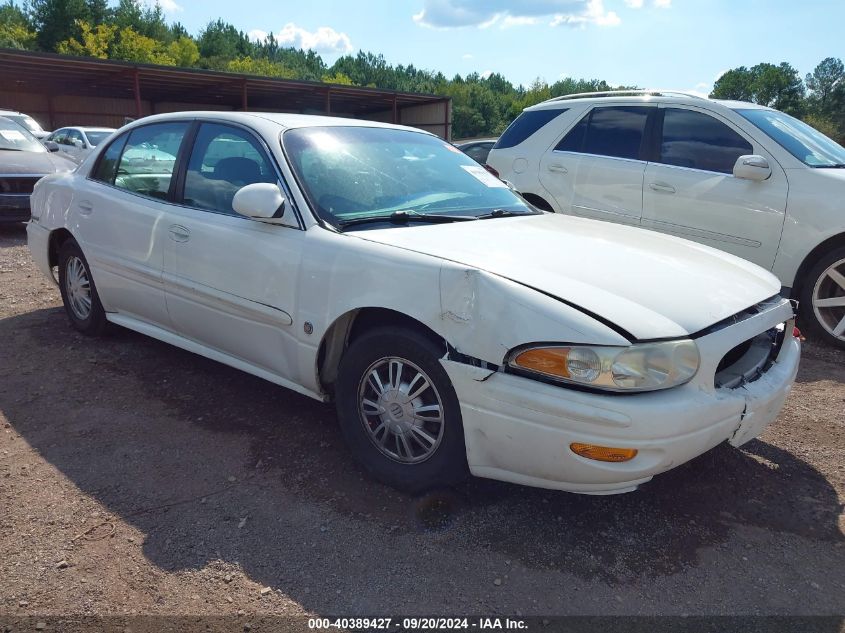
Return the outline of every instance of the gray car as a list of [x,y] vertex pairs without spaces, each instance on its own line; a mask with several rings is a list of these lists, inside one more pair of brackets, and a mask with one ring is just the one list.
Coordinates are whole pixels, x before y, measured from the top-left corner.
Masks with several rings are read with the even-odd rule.
[[36,182],[46,174],[73,170],[76,166],[72,161],[50,152],[27,129],[4,117],[0,117],[0,224],[29,221],[30,217],[30,195]]

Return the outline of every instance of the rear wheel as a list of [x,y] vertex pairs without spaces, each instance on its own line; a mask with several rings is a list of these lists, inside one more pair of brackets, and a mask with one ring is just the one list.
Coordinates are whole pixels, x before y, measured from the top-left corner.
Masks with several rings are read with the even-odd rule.
[[336,388],[337,410],[342,432],[354,456],[374,477],[387,484],[409,492],[419,492],[432,488],[456,484],[466,477],[467,470],[462,421],[457,396],[445,371],[439,361],[440,351],[427,339],[414,331],[397,328],[380,328],[366,333],[352,343],[341,360]]
[[78,244],[74,239],[70,238],[61,245],[58,255],[59,286],[65,309],[71,323],[75,329],[88,336],[95,336],[101,334],[105,329],[107,322],[104,310],[98,296],[88,263]]
[[845,349],[845,248],[838,248],[823,256],[813,267],[808,274],[802,288],[800,309],[801,325],[821,340]]

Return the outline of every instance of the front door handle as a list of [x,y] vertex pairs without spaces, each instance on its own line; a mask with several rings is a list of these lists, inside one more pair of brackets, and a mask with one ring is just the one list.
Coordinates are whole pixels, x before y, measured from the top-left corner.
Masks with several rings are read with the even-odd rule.
[[86,216],[91,214],[93,211],[93,204],[88,201],[84,200],[79,202],[78,207],[81,214]]
[[665,183],[656,182],[649,184],[650,189],[659,192],[674,194],[677,190],[672,186]]
[[171,225],[169,228],[169,232],[171,239],[177,242],[187,242],[190,238],[190,231],[185,227],[181,225]]
[[567,169],[564,165],[558,164],[549,164],[548,167],[548,171],[558,173],[564,174],[569,173]]

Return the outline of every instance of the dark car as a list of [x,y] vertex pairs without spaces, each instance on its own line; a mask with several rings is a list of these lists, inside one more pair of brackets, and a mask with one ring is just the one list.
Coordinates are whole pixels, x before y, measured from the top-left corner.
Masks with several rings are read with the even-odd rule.
[[24,222],[30,220],[30,196],[37,181],[47,174],[73,170],[76,166],[72,161],[52,153],[27,130],[13,121],[4,117],[0,117],[0,223]]
[[486,139],[477,139],[454,142],[458,148],[477,162],[482,165],[486,165],[487,157],[497,140],[496,138],[490,138]]

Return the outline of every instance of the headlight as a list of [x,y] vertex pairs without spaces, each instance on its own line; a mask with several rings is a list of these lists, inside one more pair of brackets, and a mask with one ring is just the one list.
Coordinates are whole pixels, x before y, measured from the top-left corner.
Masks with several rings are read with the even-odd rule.
[[684,340],[637,344],[625,347],[577,346],[550,346],[523,348],[511,352],[507,362],[511,368],[565,382],[593,387],[602,390],[631,392],[664,389],[684,384],[693,378],[699,368],[700,360],[698,348],[692,340]]

